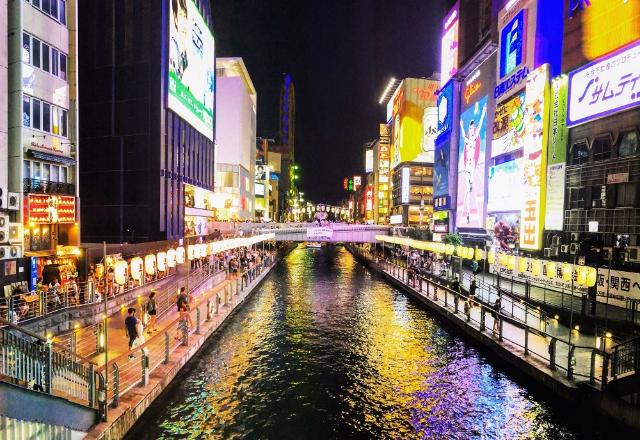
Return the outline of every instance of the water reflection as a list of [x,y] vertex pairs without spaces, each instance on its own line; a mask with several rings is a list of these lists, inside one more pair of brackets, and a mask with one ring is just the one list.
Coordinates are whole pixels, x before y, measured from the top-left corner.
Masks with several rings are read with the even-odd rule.
[[535,397],[503,372],[493,367],[476,350],[444,328],[417,304],[363,268],[342,247],[311,250],[300,248],[290,254],[267,279],[256,294],[219,334],[213,338],[178,384],[162,397],[130,434],[128,438],[169,439],[200,438],[403,438],[442,439],[597,438],[603,430],[566,421],[567,416]]

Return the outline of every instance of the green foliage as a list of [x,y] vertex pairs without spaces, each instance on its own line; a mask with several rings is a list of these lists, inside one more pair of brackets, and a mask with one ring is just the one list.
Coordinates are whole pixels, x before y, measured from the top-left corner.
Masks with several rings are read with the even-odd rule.
[[463,239],[461,235],[459,234],[446,234],[444,238],[444,243],[447,244],[451,244],[455,246],[458,246],[463,244]]
[[429,228],[425,227],[419,228],[421,227],[410,227],[407,231],[407,235],[411,238],[416,240],[425,241],[432,241],[432,233]]

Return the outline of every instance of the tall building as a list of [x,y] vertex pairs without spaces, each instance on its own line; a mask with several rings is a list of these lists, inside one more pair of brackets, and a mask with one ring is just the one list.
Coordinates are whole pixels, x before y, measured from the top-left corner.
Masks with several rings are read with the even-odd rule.
[[136,242],[174,240],[209,234],[207,223],[215,214],[213,203],[214,175],[214,116],[215,54],[209,1],[200,0],[139,0],[131,2],[105,0],[98,2],[80,2],[80,79],[82,100],[80,129],[81,149],[90,160],[82,161],[80,171],[83,221],[83,239],[88,242]]
[[296,112],[295,101],[295,89],[293,80],[290,74],[285,74],[280,94],[280,108],[279,131],[279,143],[286,147],[291,162],[295,162],[295,116]]
[[218,112],[216,116],[217,134],[216,138],[218,154],[216,168],[216,206],[218,218],[243,220],[254,218],[255,162],[257,93],[242,58],[217,58],[217,94],[216,99]]
[[[60,267],[61,277],[75,275],[77,271],[80,237],[77,174],[78,153],[77,118],[78,93],[77,86],[77,38],[76,1],[54,0],[43,2],[34,0],[3,2],[2,25],[6,25],[1,52],[6,59],[0,63],[1,102],[6,108],[0,118],[8,117],[8,124],[0,122],[0,162],[7,160],[7,172],[0,172],[0,184],[3,194],[0,198],[8,211],[0,212],[0,220],[9,236],[10,246],[0,245],[0,253],[17,263],[6,265],[2,275],[5,281],[28,281],[30,288],[46,266]],[[6,91],[7,76],[10,89]]]

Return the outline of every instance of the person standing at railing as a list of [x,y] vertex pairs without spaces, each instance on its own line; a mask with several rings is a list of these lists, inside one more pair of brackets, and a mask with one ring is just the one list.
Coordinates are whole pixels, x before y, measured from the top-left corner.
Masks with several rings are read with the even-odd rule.
[[[135,318],[136,309],[131,307],[128,310],[128,315],[125,319],[125,323],[126,333],[129,339],[128,345],[130,351],[133,347],[134,342],[138,337],[138,321],[136,317]],[[130,359],[135,359],[135,355],[131,352],[128,357]]]
[[67,295],[70,301],[70,306],[71,304],[76,305],[80,305],[79,290],[77,284],[74,278],[71,278],[68,282],[65,287],[67,292]]
[[500,317],[501,309],[501,298],[499,295],[493,305],[492,315],[494,320],[493,325],[493,332],[494,334],[499,332]]
[[59,282],[58,282],[57,278],[53,278],[50,284],[49,283],[49,288],[48,290],[49,294],[53,296],[54,302],[54,306],[57,307],[62,307],[62,302],[59,296],[60,286]]
[[156,326],[157,320],[157,309],[155,297],[156,293],[155,291],[151,291],[146,304],[146,311],[149,317],[149,322],[147,328],[147,333],[151,334],[153,332],[157,332],[158,330]]

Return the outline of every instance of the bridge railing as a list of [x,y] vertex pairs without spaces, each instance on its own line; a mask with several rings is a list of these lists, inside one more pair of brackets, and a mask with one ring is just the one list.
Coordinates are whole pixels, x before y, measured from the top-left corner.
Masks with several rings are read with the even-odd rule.
[[612,379],[616,379],[621,376],[629,374],[640,373],[640,337],[636,337],[612,347],[611,352],[611,371]]

